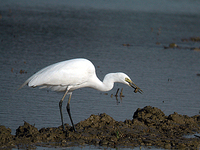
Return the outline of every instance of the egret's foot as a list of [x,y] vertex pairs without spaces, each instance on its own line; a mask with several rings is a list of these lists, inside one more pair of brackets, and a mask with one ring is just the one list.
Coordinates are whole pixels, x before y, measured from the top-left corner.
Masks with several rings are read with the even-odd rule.
[[64,126],[62,130],[63,130],[64,133],[66,130]]
[[75,127],[74,125],[71,129],[72,131],[77,132],[75,128]]

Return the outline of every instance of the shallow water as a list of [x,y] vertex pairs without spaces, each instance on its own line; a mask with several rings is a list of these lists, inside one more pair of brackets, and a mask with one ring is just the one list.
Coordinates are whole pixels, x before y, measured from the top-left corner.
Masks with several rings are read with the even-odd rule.
[[[121,84],[116,84],[113,90],[105,93],[87,88],[74,91],[71,102],[71,109],[73,120],[76,123],[87,118],[92,114],[105,113],[111,116],[116,120],[132,119],[133,114],[137,108],[142,108],[148,105],[160,108],[167,115],[176,112],[183,115],[187,115],[191,116],[199,114],[200,106],[200,77],[195,74],[200,73],[199,67],[200,65],[200,52],[192,51],[188,48],[176,49],[165,49],[163,48],[173,42],[182,47],[200,47],[199,42],[182,42],[181,39],[199,36],[200,30],[199,26],[200,22],[200,10],[196,8],[199,2],[197,1],[185,1],[181,2],[171,1],[173,9],[167,0],[161,4],[155,1],[149,7],[136,1],[134,7],[131,1],[126,4],[122,4],[120,0],[116,2],[110,1],[107,4],[98,2],[95,4],[90,1],[81,2],[77,0],[68,2],[60,1],[56,4],[52,1],[44,1],[41,3],[38,1],[24,3],[23,0],[17,2],[13,1],[6,1],[0,7],[0,12],[1,16],[0,23],[0,68],[1,72],[0,77],[1,82],[0,87],[1,91],[0,96],[0,120],[1,124],[12,129],[13,134],[18,126],[23,124],[23,119],[31,124],[35,124],[36,128],[48,127],[52,127],[61,125],[58,103],[62,97],[62,93],[57,93],[45,90],[34,89],[26,87],[16,92],[17,88],[28,78],[34,73],[46,66],[56,62],[73,58],[82,57],[87,58],[93,62],[96,67],[97,76],[102,80],[106,73],[121,71],[127,73],[131,78],[144,92],[143,94],[134,93],[133,89]],[[118,88],[123,88],[124,98],[117,100],[109,95],[115,94]],[[71,124],[65,109],[64,109],[64,122]],[[129,44],[132,46],[124,46],[121,44]],[[19,70],[23,70],[26,72],[21,74]],[[66,105],[67,100],[65,100],[63,105]],[[158,46],[156,42],[162,43]],[[182,5],[183,10],[178,4]]]

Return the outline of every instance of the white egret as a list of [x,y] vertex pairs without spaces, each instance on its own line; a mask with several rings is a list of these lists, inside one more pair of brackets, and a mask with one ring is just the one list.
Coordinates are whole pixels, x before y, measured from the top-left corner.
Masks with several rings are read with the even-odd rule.
[[114,85],[114,82],[119,82],[125,84],[134,88],[134,93],[138,92],[142,93],[142,90],[132,82],[132,80],[124,73],[120,72],[114,73],[110,73],[105,76],[102,83],[98,78],[97,78],[94,65],[88,60],[83,58],[77,58],[56,63],[46,67],[36,73],[29,78],[24,83],[19,89],[23,87],[26,83],[29,87],[33,87],[42,86],[39,88],[49,88],[54,91],[65,92],[64,96],[62,98],[59,103],[60,112],[62,125],[63,126],[63,130],[65,130],[64,126],[62,110],[62,103],[66,95],[69,94],[69,97],[67,105],[67,111],[73,127],[74,132],[75,131],[75,127],[71,116],[70,109],[70,102],[72,94],[73,91],[77,89],[85,87],[89,87],[100,91],[108,91],[112,89]]

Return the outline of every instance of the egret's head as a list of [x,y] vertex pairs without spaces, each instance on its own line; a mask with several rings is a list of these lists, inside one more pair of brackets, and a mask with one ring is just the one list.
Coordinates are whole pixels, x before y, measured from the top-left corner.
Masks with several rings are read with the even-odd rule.
[[134,84],[130,78],[128,77],[126,77],[125,80],[127,84],[131,87],[135,89],[134,92],[137,93],[138,92],[142,94],[143,91],[135,84]]
[[128,76],[129,75],[125,75],[127,74],[120,72],[116,72],[118,73],[110,73],[106,75],[103,81],[104,84],[112,83],[110,85],[110,89],[112,89],[115,81],[116,82],[117,82],[125,84],[135,89],[134,92],[136,93],[138,92],[142,94],[143,91],[137,86],[136,86]]

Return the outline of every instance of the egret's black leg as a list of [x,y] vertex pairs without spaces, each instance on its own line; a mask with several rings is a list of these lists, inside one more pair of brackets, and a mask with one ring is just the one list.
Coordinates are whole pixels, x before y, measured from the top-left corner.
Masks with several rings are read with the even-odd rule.
[[70,102],[72,93],[70,93],[69,98],[66,109],[67,109],[68,114],[72,124],[74,132],[75,131],[76,131],[73,121],[71,116],[70,109]]
[[64,131],[65,129],[64,125],[63,120],[62,107],[62,102],[64,101],[60,100],[59,105],[60,110],[61,120],[63,128]]
[[63,126],[63,130],[65,130],[63,119],[62,108],[62,104],[65,97],[68,92],[68,90],[67,90],[64,95],[62,99],[60,100],[59,105],[60,112],[62,125]]

